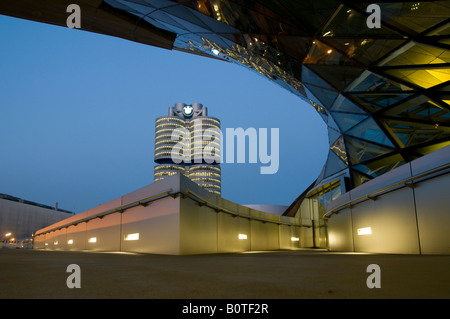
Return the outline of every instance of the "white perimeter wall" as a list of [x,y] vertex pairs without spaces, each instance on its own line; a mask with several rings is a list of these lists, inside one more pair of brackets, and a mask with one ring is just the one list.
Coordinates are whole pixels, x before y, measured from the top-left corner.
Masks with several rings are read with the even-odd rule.
[[[175,175],[72,217],[38,231],[33,246],[38,249],[68,250],[116,251],[179,255],[177,254],[195,254],[237,252],[255,250],[295,249],[299,247],[299,242],[291,239],[300,237],[298,226],[284,225],[279,222],[296,223],[297,219],[262,212],[242,206],[211,194],[183,176]],[[221,207],[246,216],[235,216],[207,205],[199,205],[199,201],[187,196],[166,197],[155,200],[147,206],[138,206],[127,209],[122,212],[114,212],[103,217],[80,222],[80,220],[159,193],[169,189],[176,193],[181,190],[184,194],[191,191]],[[124,240],[128,234],[139,234],[139,240]],[[247,239],[240,239],[238,234],[247,235]],[[48,232],[57,227],[62,229]],[[266,220],[261,222],[258,218]],[[97,239],[93,243],[92,238]]]
[[[181,198],[180,221],[180,254],[190,254],[221,253],[251,251],[287,249],[299,249],[299,241],[292,241],[292,238],[300,238],[298,219],[272,214],[255,210],[203,192],[194,183],[185,183],[182,188],[185,192],[189,190],[201,195],[210,203],[237,213],[241,215],[251,217],[234,216],[226,212],[221,211],[190,198]],[[297,223],[297,225],[285,225],[280,222]],[[245,235],[246,239],[238,237]],[[257,219],[265,219],[263,221]]]
[[[421,179],[415,181],[414,187],[403,187],[375,198],[366,200],[341,210],[329,218],[328,223],[329,249],[333,251],[344,251],[411,254],[450,254],[450,169],[446,169],[446,174],[425,180]],[[329,209],[366,195],[406,179],[449,164],[450,160],[450,147],[446,147],[398,168],[364,184],[343,195],[330,205]],[[358,229],[371,227],[372,234],[368,235],[358,235]]]
[[[167,180],[150,185],[62,221],[38,231],[34,241],[34,249],[71,250],[115,251],[170,254],[178,254],[179,250],[179,198],[165,197],[152,202],[147,206],[138,206],[127,209],[122,212],[117,212],[84,222],[76,222],[81,219],[136,201],[169,189],[172,185],[171,180]],[[139,240],[124,240],[128,234],[139,234]],[[46,232],[51,229],[69,224],[74,224],[55,231]]]

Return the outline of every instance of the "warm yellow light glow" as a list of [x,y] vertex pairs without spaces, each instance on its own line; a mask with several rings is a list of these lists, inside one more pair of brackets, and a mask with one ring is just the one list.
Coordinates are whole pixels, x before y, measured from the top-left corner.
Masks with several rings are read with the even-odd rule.
[[440,84],[446,82],[450,80],[450,70],[447,68],[432,68],[434,69],[422,70],[407,69],[391,70],[385,72],[388,74],[409,82],[417,85],[427,89]]
[[58,245],[59,242],[58,241],[54,241],[54,245]]
[[413,11],[419,9],[420,3],[420,2],[416,3],[415,3],[411,5],[411,9],[409,10]]
[[70,245],[73,244],[73,240],[71,239],[69,240],[68,241],[67,243]]
[[363,228],[357,229],[357,234],[360,235],[368,235],[372,234],[371,227],[367,227]]
[[299,237],[291,237],[291,241],[299,241]]
[[247,239],[247,235],[245,234],[239,234],[238,237],[240,239]]
[[11,235],[10,231],[9,233],[5,234],[6,237],[11,236]]
[[88,242],[91,243],[96,243],[97,242],[97,238],[95,237],[93,237],[89,239]]
[[125,235],[125,236],[124,240],[126,241],[139,240],[139,233],[131,233],[133,234],[129,234]]
[[332,49],[329,49],[327,52],[327,54],[331,54],[332,53]]

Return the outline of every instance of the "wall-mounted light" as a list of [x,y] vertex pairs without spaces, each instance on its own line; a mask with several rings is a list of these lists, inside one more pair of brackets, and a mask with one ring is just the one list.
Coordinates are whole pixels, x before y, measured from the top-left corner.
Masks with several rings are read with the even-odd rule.
[[291,237],[291,241],[295,242],[299,241],[299,237]]
[[97,242],[97,238],[95,237],[93,237],[89,239],[88,242],[91,243],[96,243]]
[[238,237],[240,239],[247,239],[247,235],[245,234],[239,234]]
[[361,228],[357,229],[357,234],[360,235],[368,235],[372,234],[371,227],[364,227],[366,228]]
[[139,240],[139,233],[131,233],[133,234],[129,234],[125,235],[124,240],[127,241]]
[[67,243],[70,245],[74,244],[73,243],[73,240],[71,239],[69,239]]
[[59,242],[58,241],[54,241],[54,245],[58,245]]

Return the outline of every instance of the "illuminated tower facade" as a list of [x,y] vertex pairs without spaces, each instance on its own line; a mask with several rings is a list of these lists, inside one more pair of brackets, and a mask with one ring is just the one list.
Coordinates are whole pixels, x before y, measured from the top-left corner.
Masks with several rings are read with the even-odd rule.
[[169,112],[168,116],[157,117],[155,124],[155,157],[154,180],[155,182],[169,176],[179,173],[183,174],[203,188],[217,195],[221,195],[221,168],[220,170],[221,148],[220,121],[216,118],[207,116],[207,108],[199,103],[194,103],[189,105],[182,103],[176,103],[173,107],[169,107]]

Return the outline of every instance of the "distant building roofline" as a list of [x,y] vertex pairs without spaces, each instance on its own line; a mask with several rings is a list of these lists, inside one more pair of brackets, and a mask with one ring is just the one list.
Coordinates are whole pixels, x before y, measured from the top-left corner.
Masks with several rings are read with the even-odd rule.
[[16,197],[11,195],[5,194],[0,193],[0,199],[4,199],[8,200],[22,203],[26,204],[43,208],[50,209],[57,211],[71,214],[75,214],[74,212],[58,208],[47,205],[42,204],[31,201],[25,200],[21,198]]

